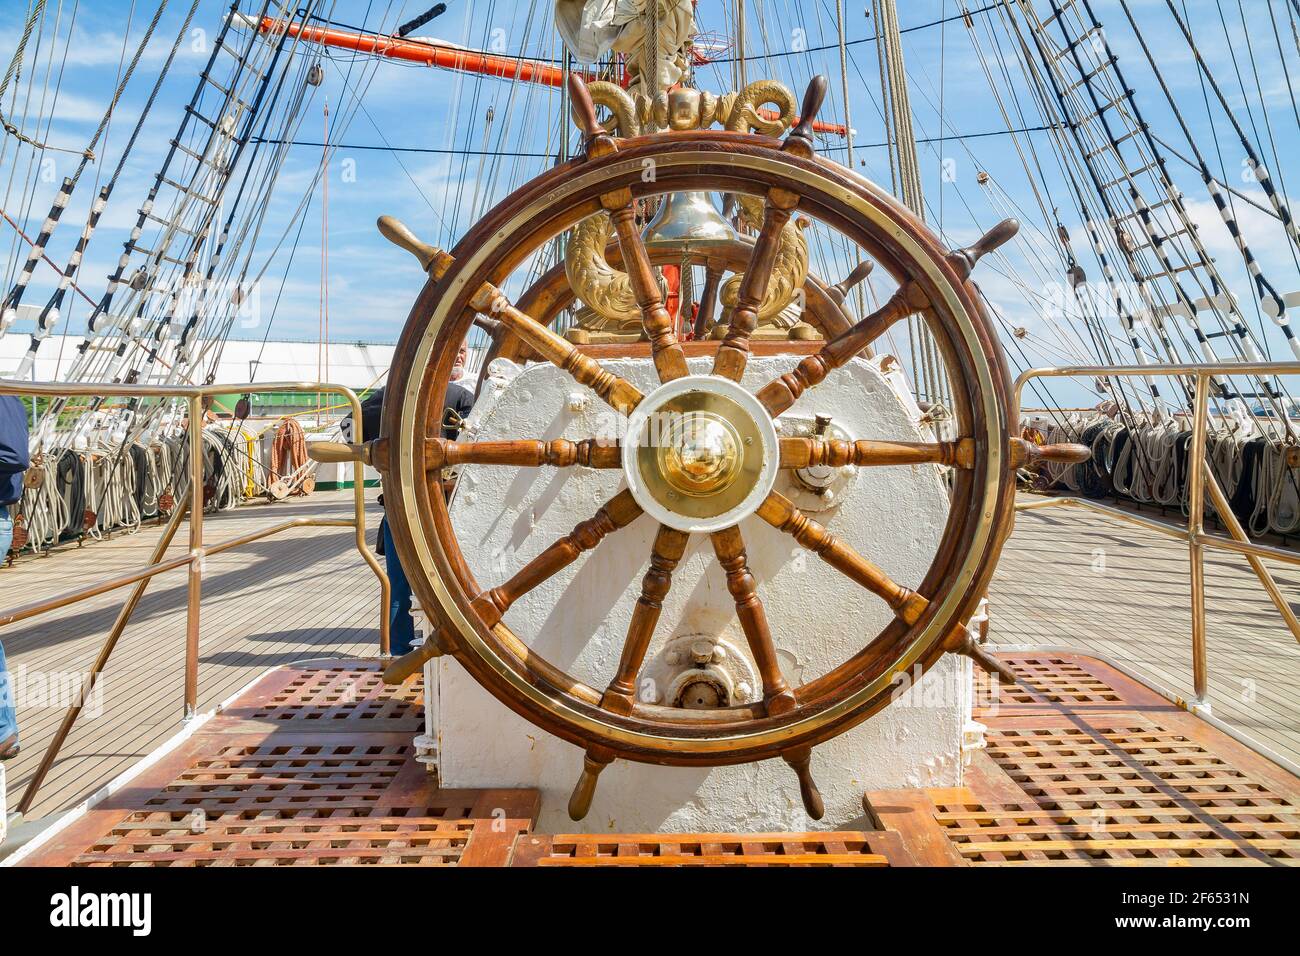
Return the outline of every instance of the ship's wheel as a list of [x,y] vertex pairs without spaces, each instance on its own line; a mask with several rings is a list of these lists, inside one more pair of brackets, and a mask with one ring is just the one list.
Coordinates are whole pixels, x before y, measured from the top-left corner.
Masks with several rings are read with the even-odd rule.
[[[1045,451],[1009,436],[1009,380],[994,331],[968,276],[979,257],[1015,233],[1015,222],[1003,223],[971,248],[950,253],[923,224],[875,186],[814,152],[811,125],[826,88],[819,76],[806,94],[800,124],[785,138],[717,131],[673,132],[619,139],[604,132],[582,81],[570,85],[576,113],[586,135],[582,155],[539,176],[497,206],[449,254],[421,243],[393,219],[380,222],[385,234],[418,255],[430,277],[407,319],[390,374],[381,435],[365,453],[384,473],[386,511],[400,558],[421,604],[442,626],[428,646],[394,662],[388,676],[399,680],[436,652],[451,654],[498,699],[531,722],[585,749],[585,767],[569,805],[575,820],[588,811],[599,772],[615,757],[660,764],[719,765],[781,756],[795,769],[809,815],[820,818],[823,805],[809,771],[811,748],[861,722],[888,703],[894,675],[956,650],[994,666],[963,627],[986,588],[1012,517],[1016,467]],[[763,218],[728,327],[708,374],[690,374],[633,216],[639,198],[682,190],[739,193],[763,199]],[[484,314],[539,358],[551,361],[630,420],[625,440],[453,442],[441,438],[444,397],[457,346]],[[906,316],[924,315],[947,370],[957,440],[917,443],[779,437],[773,421],[797,400]],[[789,372],[752,393],[739,384],[781,230],[796,211],[846,236],[898,281],[898,290],[882,307],[854,324],[838,312],[842,330]],[[602,210],[608,214],[634,291],[660,385],[644,393],[510,302],[500,287],[545,242]],[[474,579],[453,529],[440,480],[443,468],[465,463],[621,469],[625,488],[504,582],[487,585]],[[778,471],[817,465],[866,467],[929,462],[952,466],[951,508],[942,538],[924,579],[902,584],[772,489]],[[691,535],[709,536],[763,687],[758,702],[710,709],[682,709],[639,700],[636,683],[674,573]],[[536,654],[508,627],[511,604],[588,552],[619,547],[619,530],[645,515],[659,527],[617,667],[604,686],[589,686]],[[864,588],[892,608],[892,622],[834,669],[796,687],[782,674],[764,610],[761,582],[751,573],[740,521],[752,515],[787,533],[829,565],[825,586]],[[1050,454],[1077,456],[1078,449],[1058,448]],[[686,414],[692,427],[673,429]]]

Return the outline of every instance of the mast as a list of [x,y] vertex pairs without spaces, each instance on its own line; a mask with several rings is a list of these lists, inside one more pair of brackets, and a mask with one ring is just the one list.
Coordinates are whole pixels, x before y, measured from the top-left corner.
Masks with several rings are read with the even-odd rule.
[[902,201],[916,216],[924,221],[924,202],[901,38],[897,16],[896,0],[872,0],[880,43],[884,88],[882,92],[894,132],[890,145],[890,157],[896,177],[896,192]]
[[[901,37],[897,16],[896,0],[872,0],[877,26],[877,43],[881,61],[881,73],[891,168],[895,194],[921,221],[925,221],[925,208]],[[935,344],[923,319],[914,315],[907,320],[913,372],[917,393],[930,401],[944,404],[947,393],[942,364]],[[846,123],[848,105],[845,97]],[[894,132],[889,135],[889,125]]]

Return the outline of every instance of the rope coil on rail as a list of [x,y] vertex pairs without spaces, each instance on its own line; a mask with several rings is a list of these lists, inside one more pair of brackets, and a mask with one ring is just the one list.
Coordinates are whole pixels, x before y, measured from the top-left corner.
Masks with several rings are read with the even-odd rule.
[[[1037,432],[1046,443],[1080,442],[1093,448],[1093,459],[1081,464],[1041,463],[1037,474],[1039,490],[1064,490],[1091,498],[1116,497],[1144,504],[1179,508],[1185,515],[1188,511],[1189,457],[1192,433],[1188,419],[1138,420],[1133,428],[1102,413],[1074,413],[1044,418],[1029,416],[1022,423],[1025,429]],[[1253,425],[1237,423],[1206,433],[1206,460],[1237,517],[1251,534],[1300,535],[1300,459],[1294,445],[1275,435],[1257,433]]]

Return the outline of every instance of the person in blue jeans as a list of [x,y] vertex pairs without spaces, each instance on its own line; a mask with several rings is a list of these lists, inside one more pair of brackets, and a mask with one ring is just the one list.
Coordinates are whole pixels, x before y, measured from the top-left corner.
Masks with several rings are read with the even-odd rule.
[[[24,474],[30,464],[27,417],[26,407],[17,396],[0,396],[0,561],[6,556],[12,544],[13,524],[11,508],[22,496]],[[19,741],[14,694],[5,658],[3,645],[0,641],[0,760],[10,759],[19,753]]]
[[[412,614],[412,592],[409,581],[398,556],[389,525],[385,517],[381,522],[378,534],[379,544],[377,550],[384,558],[390,585],[389,621],[390,631],[390,653],[396,657],[410,653],[415,635]],[[443,437],[453,441],[459,433],[461,423],[473,406],[473,394],[465,387],[451,382],[448,386],[446,397],[446,410],[443,421]],[[379,436],[384,388],[380,388],[366,398],[362,405],[362,436],[368,441]],[[353,436],[349,425],[345,424],[344,439],[351,441]],[[379,500],[383,506],[382,494]]]

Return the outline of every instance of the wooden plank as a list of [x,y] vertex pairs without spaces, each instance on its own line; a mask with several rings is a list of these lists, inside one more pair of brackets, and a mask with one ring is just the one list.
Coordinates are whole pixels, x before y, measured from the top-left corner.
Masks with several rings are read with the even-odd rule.
[[[374,653],[378,605],[378,583],[352,547],[352,533],[345,529],[297,528],[246,549],[208,558],[200,665],[200,709],[208,708],[231,695],[259,673],[286,660]],[[105,711],[98,720],[85,720],[75,729],[32,811],[35,817],[64,807],[132,765],[180,726],[185,608],[184,576],[179,572],[156,579],[144,598],[103,677]],[[74,672],[89,666],[126,593],[118,591],[5,630],[3,638],[11,669],[28,673]],[[0,574],[0,605],[7,606],[67,587],[66,580],[89,580],[144,565],[160,530],[149,526],[138,533],[63,551],[52,558],[28,558]],[[206,517],[205,538],[215,542],[301,513],[322,517],[348,517],[352,496],[346,491],[322,493],[273,506],[255,505]],[[11,792],[21,791],[63,715],[63,707],[20,706],[19,717],[25,752],[9,766]],[[281,591],[289,598],[267,601]]]
[[[869,817],[886,831],[897,834],[917,864],[923,866],[963,866],[967,863],[955,849],[943,830],[935,821],[936,808],[929,793],[919,790],[893,790],[889,791],[870,791],[864,795],[863,803]],[[974,795],[962,788],[955,788],[946,794],[956,798],[956,802],[978,803]]]
[[[991,642],[1051,644],[1106,655],[1185,698],[1192,696],[1188,568],[1186,545],[1109,518],[1064,508],[1020,513],[990,588]],[[1300,715],[1296,711],[1294,689],[1300,682],[1300,659],[1294,640],[1242,557],[1213,554],[1206,561],[1208,664],[1214,714],[1294,762],[1300,764]],[[1284,595],[1300,595],[1300,568],[1269,564]],[[1154,509],[1144,506],[1141,513],[1150,517]],[[1176,525],[1182,516],[1170,515]]]
[[806,853],[774,855],[694,855],[676,854],[664,856],[610,857],[578,857],[570,858],[542,857],[536,864],[543,867],[569,866],[584,867],[664,867],[703,866],[718,867],[855,866],[886,867],[891,864],[885,856],[874,854],[828,854]]

